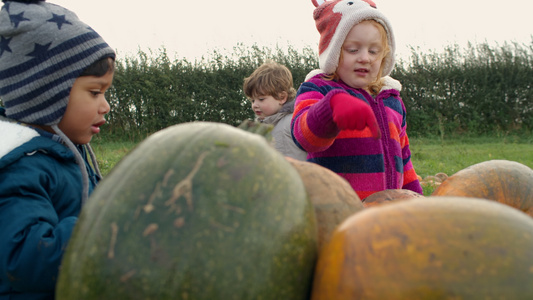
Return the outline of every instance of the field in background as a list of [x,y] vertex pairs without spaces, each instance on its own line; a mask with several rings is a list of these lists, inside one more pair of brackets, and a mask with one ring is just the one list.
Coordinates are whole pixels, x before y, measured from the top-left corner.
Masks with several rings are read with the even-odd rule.
[[[459,138],[442,141],[438,139],[411,139],[410,142],[412,154],[412,160],[418,175],[424,178],[441,172],[451,175],[464,168],[480,162],[497,159],[502,159],[514,161],[521,163],[533,168],[533,140],[526,138],[502,137],[498,138],[494,137],[472,137],[468,138]],[[95,152],[99,162],[100,168],[105,177],[118,161],[136,146],[136,142],[105,141],[95,138],[91,144]],[[433,186],[425,186],[424,191],[425,195],[429,195],[435,187]]]
[[[442,141],[438,140],[418,139],[411,139],[410,141],[412,156],[412,160],[418,175],[423,178],[442,172],[450,176],[459,171],[469,166],[485,161],[498,159],[515,161],[533,168],[533,144],[532,140],[513,138],[477,137],[479,138],[460,138]],[[424,186],[424,195],[428,195],[434,190],[435,186]]]

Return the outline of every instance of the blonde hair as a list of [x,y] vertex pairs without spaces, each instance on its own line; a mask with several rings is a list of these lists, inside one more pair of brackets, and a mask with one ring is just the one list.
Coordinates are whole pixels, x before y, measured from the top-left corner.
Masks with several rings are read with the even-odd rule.
[[[387,57],[391,53],[391,49],[388,40],[386,31],[383,25],[379,22],[370,18],[369,20],[365,20],[357,24],[360,24],[366,22],[370,23],[375,26],[378,30],[381,36],[381,41],[383,49],[382,58],[381,56],[382,63],[378,72],[376,80],[369,84],[368,89],[372,94],[378,94],[381,89],[383,88],[384,84],[382,76],[384,64],[383,63]],[[335,80],[335,81],[339,80],[339,77],[335,70],[334,74],[329,74],[323,77],[327,80]],[[343,59],[343,54],[342,50],[340,51],[339,64]]]
[[258,96],[271,96],[278,100],[281,100],[281,94],[286,91],[287,94],[287,102],[291,101],[296,96],[296,91],[293,86],[293,79],[292,74],[288,68],[282,65],[272,61],[267,61],[259,67],[248,77],[244,79],[243,90],[247,98],[252,99]]

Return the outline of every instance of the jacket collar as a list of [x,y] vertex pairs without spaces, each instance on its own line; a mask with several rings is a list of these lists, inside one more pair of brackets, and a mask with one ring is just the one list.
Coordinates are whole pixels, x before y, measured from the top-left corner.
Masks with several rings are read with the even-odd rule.
[[0,143],[0,159],[12,151],[16,148],[28,142],[32,139],[41,135],[33,128],[2,120],[0,120],[0,136],[2,136],[2,143]]

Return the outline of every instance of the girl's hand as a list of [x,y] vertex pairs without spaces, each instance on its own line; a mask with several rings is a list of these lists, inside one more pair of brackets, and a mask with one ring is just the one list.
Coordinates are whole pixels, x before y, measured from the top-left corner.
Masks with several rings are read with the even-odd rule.
[[375,116],[370,106],[366,102],[346,93],[337,93],[330,100],[330,105],[333,112],[333,119],[339,129],[344,130],[346,129],[351,130],[362,130],[369,126],[373,137],[377,139],[381,136],[378,124]]

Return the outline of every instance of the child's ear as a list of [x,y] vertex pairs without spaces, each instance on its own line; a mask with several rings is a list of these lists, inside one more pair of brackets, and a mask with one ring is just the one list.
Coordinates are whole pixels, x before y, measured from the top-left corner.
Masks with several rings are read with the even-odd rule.
[[284,91],[278,94],[278,100],[279,100],[281,105],[285,104],[287,102],[288,94],[286,91]]

